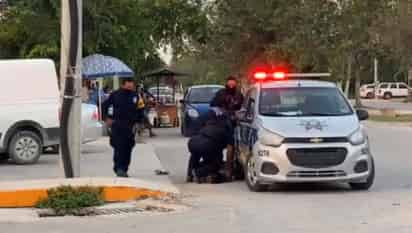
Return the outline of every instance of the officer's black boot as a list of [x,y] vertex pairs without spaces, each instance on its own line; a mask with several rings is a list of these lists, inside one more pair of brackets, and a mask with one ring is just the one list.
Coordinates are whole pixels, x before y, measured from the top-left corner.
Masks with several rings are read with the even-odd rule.
[[126,172],[122,170],[117,170],[116,173],[117,177],[126,178],[128,178],[129,177],[127,173],[128,172]]
[[192,183],[194,179],[193,176],[193,172],[191,168],[189,166],[186,179],[187,184],[188,183]]

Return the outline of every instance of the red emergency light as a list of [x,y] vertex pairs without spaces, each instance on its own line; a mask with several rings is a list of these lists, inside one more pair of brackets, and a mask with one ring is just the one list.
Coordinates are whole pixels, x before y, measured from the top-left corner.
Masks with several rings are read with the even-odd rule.
[[267,75],[268,76],[266,72],[255,72],[253,76],[254,76],[254,79],[259,80],[263,80],[267,79]]
[[268,72],[260,71],[253,73],[253,78],[257,81],[261,81],[273,79],[274,80],[284,80],[286,77],[286,73],[282,71]]
[[277,80],[282,80],[286,78],[286,76],[285,72],[279,71],[273,73],[273,78]]

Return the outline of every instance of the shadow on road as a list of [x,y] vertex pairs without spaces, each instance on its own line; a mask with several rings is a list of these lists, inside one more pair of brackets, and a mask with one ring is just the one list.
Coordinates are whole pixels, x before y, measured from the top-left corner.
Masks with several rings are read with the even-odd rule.
[[298,194],[303,192],[308,193],[308,192],[319,193],[336,193],[349,191],[351,190],[347,185],[339,183],[297,183],[295,184],[277,184],[273,186],[269,189],[269,191],[274,192],[293,193],[291,194],[295,193]]

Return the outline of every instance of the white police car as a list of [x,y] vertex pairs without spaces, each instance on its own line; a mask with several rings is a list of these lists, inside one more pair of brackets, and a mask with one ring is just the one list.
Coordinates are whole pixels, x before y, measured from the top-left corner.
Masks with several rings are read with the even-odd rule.
[[257,82],[247,91],[243,108],[239,113],[240,123],[236,130],[236,143],[237,151],[236,160],[243,169],[247,184],[252,191],[263,191],[270,185],[275,183],[306,182],[348,182],[352,189],[361,190],[368,190],[373,184],[375,172],[374,161],[370,151],[368,138],[360,121],[368,119],[367,111],[353,109],[340,90],[331,82],[308,80],[300,77],[322,76],[327,74],[287,74],[280,72],[270,73],[258,72],[253,75]]

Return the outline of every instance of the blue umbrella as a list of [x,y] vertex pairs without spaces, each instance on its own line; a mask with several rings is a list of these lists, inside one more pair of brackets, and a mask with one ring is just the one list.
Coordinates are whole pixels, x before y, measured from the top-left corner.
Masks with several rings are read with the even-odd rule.
[[[82,59],[82,75],[84,79],[93,79],[111,77],[124,78],[133,77],[134,73],[128,66],[118,59],[113,57],[101,55],[102,54],[94,54],[96,55],[91,55]],[[99,85],[98,95],[99,103],[99,111],[100,119],[102,119],[102,115],[101,106],[102,102],[101,89],[101,85]]]
[[95,54],[84,58],[82,62],[82,74],[83,78],[88,79],[92,79],[108,77],[120,77],[118,78],[127,77],[133,77],[134,73],[129,67],[120,60],[116,58],[99,54]]

